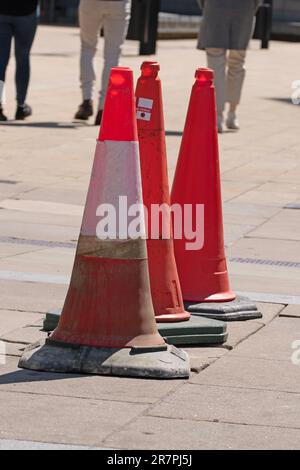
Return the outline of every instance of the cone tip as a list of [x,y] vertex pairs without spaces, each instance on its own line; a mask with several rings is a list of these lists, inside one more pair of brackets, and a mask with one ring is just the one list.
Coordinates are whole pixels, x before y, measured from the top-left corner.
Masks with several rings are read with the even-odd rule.
[[198,68],[195,73],[195,77],[197,81],[202,82],[212,82],[214,79],[214,73],[212,69],[206,68],[202,67],[204,68]]
[[111,69],[109,82],[98,139],[98,141],[112,140],[119,141],[137,141],[137,133],[135,115],[134,93],[133,86],[133,71],[128,67],[113,67]]
[[158,62],[154,61],[144,61],[141,66],[142,76],[147,77],[155,77],[157,76],[159,71],[160,71],[160,66]]

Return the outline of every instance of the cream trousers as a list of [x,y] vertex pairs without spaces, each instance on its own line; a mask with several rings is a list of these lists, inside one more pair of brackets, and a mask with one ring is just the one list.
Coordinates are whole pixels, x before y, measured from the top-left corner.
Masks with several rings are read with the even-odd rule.
[[118,66],[121,53],[121,48],[126,36],[130,18],[130,8],[131,4],[130,0],[113,0],[109,1],[101,0],[81,0],[79,8],[79,18],[81,42],[80,73],[80,78],[83,100],[92,99],[96,77],[93,60],[97,50],[97,45],[101,29],[104,28],[104,62],[99,103],[99,109],[103,109],[107,89],[109,80],[110,70],[113,67]]
[[215,82],[217,105],[217,111],[219,115],[224,111],[226,102],[227,102],[235,106],[240,103],[242,90],[246,72],[245,67],[246,50],[230,50],[211,48],[206,49],[208,67],[214,70],[215,76]]

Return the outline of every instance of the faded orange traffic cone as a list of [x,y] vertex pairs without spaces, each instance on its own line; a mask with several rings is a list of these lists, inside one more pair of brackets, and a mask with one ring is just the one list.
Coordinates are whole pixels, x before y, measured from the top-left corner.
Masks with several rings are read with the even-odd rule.
[[[131,69],[118,67],[112,69],[90,183],[70,286],[58,327],[43,346],[26,351],[18,366],[35,370],[165,378],[187,377],[189,373],[189,361],[186,353],[166,344],[157,331],[151,298],[145,237],[140,168],[133,86],[133,75]],[[125,204],[129,211],[139,212],[139,217],[129,224]],[[132,226],[139,226],[139,233],[133,232]]]
[[193,87],[175,176],[171,196],[172,204],[179,204],[183,210],[186,205],[191,205],[193,215],[197,214],[196,206],[203,205],[204,209],[203,227],[204,231],[204,243],[200,249],[187,249],[189,240],[184,237],[174,240],[175,253],[183,294],[184,301],[188,304],[188,311],[196,312],[200,315],[223,320],[239,320],[257,318],[262,317],[255,305],[247,299],[237,298],[235,294],[230,287],[224,244],[222,206],[217,130],[216,125],[217,121],[213,70],[203,68],[196,71],[196,80]]
[[168,177],[162,94],[161,82],[158,74],[160,68],[159,63],[146,61],[141,65],[141,76],[138,81],[136,90],[138,135],[141,164],[143,195],[144,203],[147,210],[147,222],[148,232],[147,243],[151,290],[156,322],[175,322],[189,320],[190,314],[184,308],[181,290],[177,270],[174,252],[170,212],[170,197]]

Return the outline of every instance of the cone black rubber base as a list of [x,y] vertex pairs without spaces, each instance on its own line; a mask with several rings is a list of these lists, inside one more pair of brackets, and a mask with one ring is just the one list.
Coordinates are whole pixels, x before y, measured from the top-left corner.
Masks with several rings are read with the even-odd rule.
[[251,301],[245,297],[237,297],[234,301],[226,302],[205,303],[201,303],[185,302],[186,309],[194,315],[200,315],[198,316],[214,319],[225,321],[244,321],[254,319],[262,318],[262,314],[258,310],[255,303]]
[[142,347],[138,347],[119,349],[104,349],[54,342],[50,340],[46,340],[46,342],[35,344],[26,349],[19,362],[19,367],[32,370],[46,372],[102,375],[136,377],[144,378],[163,379],[171,379],[188,378],[190,374],[190,365],[189,358],[186,352],[169,345],[165,345],[151,348]]
[[[193,314],[189,321],[181,322],[159,323],[157,324],[158,330],[168,344],[177,345],[197,345],[220,344],[224,343],[228,337],[226,323],[212,319],[206,318]],[[47,312],[44,324],[44,331],[52,331],[57,327],[61,313],[60,309],[58,311]]]

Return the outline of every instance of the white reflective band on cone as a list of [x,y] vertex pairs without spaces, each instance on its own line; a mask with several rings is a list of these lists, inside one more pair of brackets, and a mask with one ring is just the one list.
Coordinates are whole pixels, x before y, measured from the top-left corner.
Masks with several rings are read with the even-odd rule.
[[[124,212],[128,210],[135,205],[143,205],[141,174],[138,142],[120,141],[99,141],[97,144],[92,176],[88,193],[86,207],[84,213],[81,231],[81,235],[95,237],[97,232],[97,226],[100,212],[99,207],[107,204],[113,206],[116,212],[117,220],[124,218]],[[116,238],[127,239],[127,230],[117,227]],[[144,213],[140,217],[142,237],[145,237],[146,231]]]

